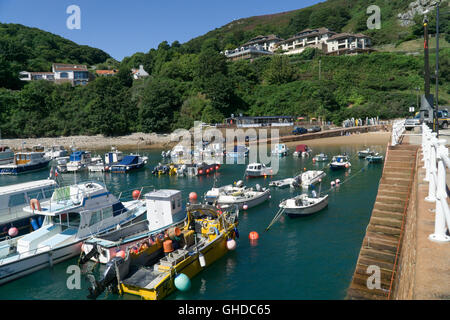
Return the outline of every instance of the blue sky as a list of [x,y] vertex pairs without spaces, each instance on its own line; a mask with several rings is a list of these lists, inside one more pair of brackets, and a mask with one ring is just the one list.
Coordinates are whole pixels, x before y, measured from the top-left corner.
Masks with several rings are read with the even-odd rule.
[[[119,60],[136,52],[146,52],[152,48],[156,48],[160,42],[166,40],[170,43],[177,40],[182,43],[228,23],[235,19],[259,15],[282,12],[306,7],[322,1],[316,0],[279,0],[275,1],[247,0],[151,0],[108,0],[0,0],[0,23],[17,23],[32,27],[36,27],[69,39],[77,43],[100,48]],[[81,30],[69,30],[66,26],[66,21],[69,16],[66,12],[66,8],[73,3],[81,8]]]

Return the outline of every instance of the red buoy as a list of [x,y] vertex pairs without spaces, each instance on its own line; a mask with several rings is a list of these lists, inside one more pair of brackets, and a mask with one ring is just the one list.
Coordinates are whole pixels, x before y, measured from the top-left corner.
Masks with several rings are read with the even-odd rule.
[[139,190],[135,190],[132,192],[132,196],[134,200],[135,200],[139,199],[140,195],[140,191]]
[[191,192],[189,195],[189,200],[190,202],[195,203],[197,200],[197,196],[196,192]]
[[259,238],[259,234],[255,231],[253,231],[249,233],[249,239],[252,240],[257,240]]
[[126,254],[125,253],[123,250],[121,250],[117,252],[115,256],[117,257],[121,257],[121,258],[125,259]]

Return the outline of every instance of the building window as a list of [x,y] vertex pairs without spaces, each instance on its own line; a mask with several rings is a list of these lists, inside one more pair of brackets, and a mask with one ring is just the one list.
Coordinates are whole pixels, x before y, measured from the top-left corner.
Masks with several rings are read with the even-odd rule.
[[88,72],[83,71],[81,72],[77,72],[79,71],[75,72],[74,73],[74,79],[87,79],[88,77]]
[[60,74],[60,78],[68,78],[68,73],[66,72],[61,72]]

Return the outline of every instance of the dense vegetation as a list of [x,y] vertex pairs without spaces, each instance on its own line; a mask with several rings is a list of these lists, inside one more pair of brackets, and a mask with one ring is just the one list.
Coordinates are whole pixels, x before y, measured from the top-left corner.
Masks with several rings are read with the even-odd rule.
[[[225,32],[221,28],[184,44],[163,42],[155,49],[125,58],[119,63],[100,50],[82,46],[39,30],[15,25],[0,25],[0,128],[2,137],[27,137],[90,134],[121,135],[132,132],[168,132],[177,128],[190,128],[196,119],[209,123],[218,123],[232,114],[259,115],[286,115],[320,117],[338,123],[348,117],[380,117],[384,119],[408,115],[408,106],[415,105],[419,86],[423,92],[423,55],[410,55],[382,52],[356,56],[325,57],[318,50],[308,49],[299,55],[266,57],[250,61],[229,62],[218,52],[227,46],[238,44],[257,34],[275,32],[283,36],[282,32],[271,29],[277,23],[267,23],[265,29],[256,27],[247,31]],[[315,6],[297,11],[288,19],[282,30],[286,35],[305,27],[326,26],[343,31],[355,22],[355,7],[364,7],[370,1],[330,0]],[[26,83],[17,81],[18,70],[50,70],[51,62],[84,63],[102,68],[113,67],[120,70],[115,77],[99,77],[85,86],[56,85],[45,80]],[[440,82],[441,87],[440,104],[448,104],[450,95],[450,49],[441,49]],[[405,0],[380,1],[372,1],[391,8],[391,16],[404,9]],[[130,69],[142,64],[150,76],[142,80],[131,80]],[[418,25],[409,29],[409,33],[419,35],[422,28]],[[434,68],[434,56],[432,52],[429,65]],[[327,15],[332,8],[335,14]],[[26,51],[18,50],[25,45]]]

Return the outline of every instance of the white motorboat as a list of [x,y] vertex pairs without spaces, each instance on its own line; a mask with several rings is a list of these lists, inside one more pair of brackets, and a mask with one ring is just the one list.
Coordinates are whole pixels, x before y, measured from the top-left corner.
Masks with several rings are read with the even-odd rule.
[[322,153],[315,155],[313,158],[313,162],[324,162],[328,161],[328,155],[323,153]]
[[124,157],[123,152],[119,151],[114,147],[110,148],[112,150],[104,154],[104,160],[100,157],[92,157],[91,162],[88,166],[88,170],[92,172],[100,172],[109,171],[112,165],[115,165],[120,163]]
[[41,202],[36,201],[24,208],[26,212],[45,216],[42,227],[28,234],[0,242],[0,285],[44,268],[63,261],[80,254],[82,241],[92,236],[106,232],[142,218],[146,213],[145,202],[141,200],[134,200],[126,202],[121,202],[102,185],[96,182],[85,182],[77,184],[59,188],[54,191],[50,200]]
[[69,162],[67,162],[66,167],[67,168],[66,172],[74,172],[86,170],[88,166],[91,162],[91,153],[88,151],[75,151],[70,155]]
[[37,216],[32,213],[26,212],[22,209],[29,204],[32,199],[36,199],[40,201],[49,200],[57,186],[57,181],[50,179],[43,179],[45,180],[40,180],[16,184],[0,187],[0,237],[10,234],[10,229],[12,234],[18,232],[21,234],[27,233],[30,229],[30,224],[35,231],[41,226],[43,221],[43,216]]
[[369,148],[367,148],[367,149],[359,151],[358,152],[358,157],[361,158],[366,158],[367,156],[371,156],[375,154],[375,152]]
[[331,163],[329,165],[330,169],[333,170],[339,170],[346,169],[352,166],[351,165],[351,164],[347,155],[336,155],[338,156],[333,156]]
[[285,156],[288,154],[289,148],[284,144],[275,144],[273,148],[272,149],[271,153],[272,155]]
[[315,184],[321,181],[326,175],[324,171],[316,170],[309,170],[307,171],[302,173],[296,177],[296,182],[297,180],[300,185],[301,183],[302,188],[306,189]]
[[248,157],[249,155],[249,148],[245,146],[239,145],[235,146],[234,146],[232,151],[227,151],[226,153],[226,157],[230,157],[239,158]]
[[[163,190],[155,190],[144,195],[146,203],[146,215],[147,219],[134,223],[116,230],[111,231],[98,236],[87,239],[83,244],[81,261],[85,262],[89,259],[105,264],[115,257],[116,253],[121,250],[127,252],[129,248],[137,247],[143,240],[154,239],[156,235],[167,233],[170,234],[173,228],[177,228],[180,224],[184,225],[186,216],[186,213],[183,207],[181,191],[175,190],[165,189]],[[139,265],[145,265],[147,261],[152,259],[162,252],[162,250],[154,251],[145,256],[145,261],[139,261]]]
[[190,148],[184,146],[179,144],[180,145],[176,145],[170,152],[170,157],[173,158],[180,160],[185,159],[190,159],[192,153],[191,152]]
[[62,146],[60,145],[53,145],[47,149],[44,156],[47,158],[52,159],[52,160],[58,158],[67,156],[68,154],[67,150]]
[[280,203],[279,207],[283,209],[285,214],[291,217],[295,217],[306,216],[313,214],[322,210],[328,206],[328,195],[320,197],[310,197],[306,194],[302,194],[293,198],[285,200]]
[[262,177],[269,176],[273,175],[273,169],[270,167],[266,167],[265,164],[261,163],[252,163],[247,166],[245,173],[247,177]]
[[242,181],[239,181],[235,186],[231,185],[227,185],[222,187],[217,188],[213,188],[206,193],[204,198],[206,203],[211,204],[217,204],[221,206],[221,207],[237,205],[239,209],[243,209],[246,210],[250,208],[258,205],[262,203],[270,198],[270,190],[267,188],[261,188],[258,184],[253,188],[244,187]]
[[14,152],[7,146],[0,146],[0,165],[7,164],[14,162]]
[[0,165],[0,174],[15,175],[25,173],[32,172],[40,170],[47,168],[51,160],[44,157],[44,152],[17,152],[14,157],[14,162],[12,163]]
[[70,157],[68,156],[64,156],[66,157],[60,157],[55,159],[56,163],[56,168],[57,166],[58,171],[62,173],[67,172],[67,164],[70,160]]

